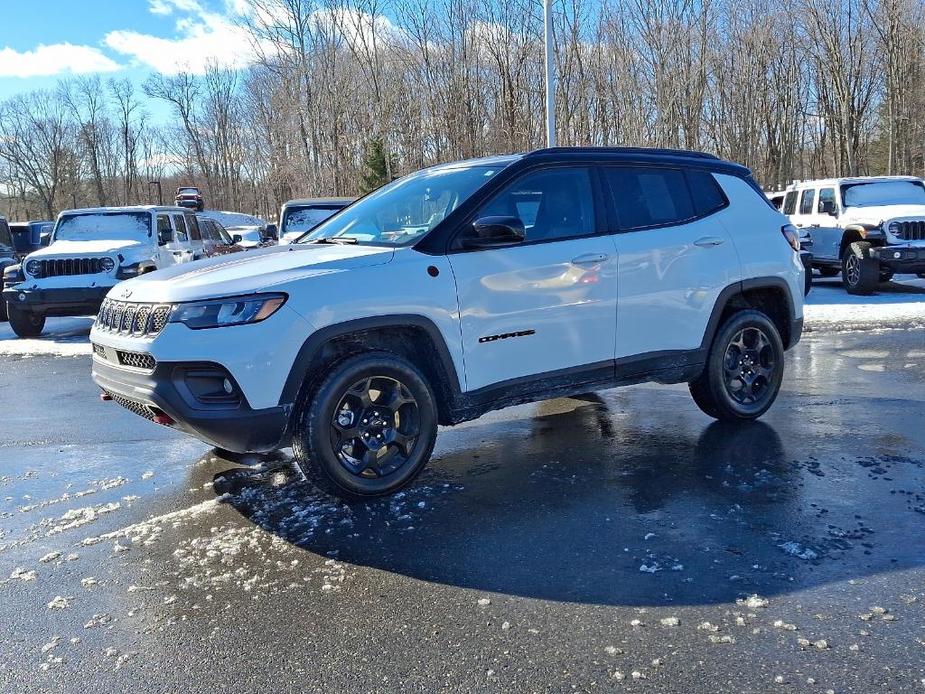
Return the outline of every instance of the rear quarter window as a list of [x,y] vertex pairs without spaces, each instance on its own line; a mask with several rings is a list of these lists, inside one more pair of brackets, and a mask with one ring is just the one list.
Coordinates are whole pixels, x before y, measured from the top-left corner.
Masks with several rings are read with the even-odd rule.
[[782,212],[786,215],[792,215],[795,213],[798,194],[797,191],[791,191],[786,194]]
[[695,214],[700,217],[709,215],[725,207],[729,203],[712,173],[692,170],[687,172],[687,177],[690,188]]

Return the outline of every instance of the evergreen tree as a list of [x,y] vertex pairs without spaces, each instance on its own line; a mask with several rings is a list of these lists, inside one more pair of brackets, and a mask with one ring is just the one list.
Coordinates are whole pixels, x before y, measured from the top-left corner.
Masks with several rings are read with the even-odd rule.
[[374,138],[368,142],[366,149],[367,150],[362,175],[362,192],[367,193],[380,187],[394,178],[394,176],[390,177],[389,172],[394,172],[398,166],[394,156],[390,156],[387,163],[387,154],[381,138]]

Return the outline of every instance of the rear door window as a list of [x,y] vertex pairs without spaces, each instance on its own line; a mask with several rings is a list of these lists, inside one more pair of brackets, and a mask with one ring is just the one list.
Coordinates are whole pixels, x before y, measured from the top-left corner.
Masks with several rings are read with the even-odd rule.
[[156,223],[159,243],[164,239],[168,242],[172,241],[173,233],[169,217],[166,215],[157,215]]
[[786,195],[783,207],[783,213],[786,215],[792,215],[795,213],[798,194],[798,191],[789,191]]
[[632,230],[681,224],[695,217],[694,206],[684,172],[678,169],[641,167],[604,167],[603,172],[613,198],[621,230]]
[[814,213],[815,189],[808,189],[803,191],[803,192],[800,204],[800,215],[810,215]]
[[202,237],[199,228],[198,221],[194,215],[185,215],[184,219],[187,225],[191,240],[196,241],[201,241]]
[[173,218],[176,231],[176,238],[178,242],[188,242],[188,238],[187,229],[184,217],[184,215],[174,215]]

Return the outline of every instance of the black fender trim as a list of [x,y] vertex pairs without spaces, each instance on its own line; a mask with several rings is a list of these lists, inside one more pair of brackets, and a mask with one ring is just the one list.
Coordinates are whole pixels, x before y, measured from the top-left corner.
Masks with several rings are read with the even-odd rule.
[[452,401],[458,401],[461,392],[460,375],[457,371],[444,338],[437,326],[429,318],[416,314],[392,314],[355,319],[330,325],[320,329],[310,335],[305,341],[297,354],[285,383],[279,402],[279,406],[292,405],[296,401],[312,360],[325,344],[335,339],[357,333],[388,328],[406,328],[410,327],[425,330],[436,347],[438,357],[447,375]]
[[750,290],[770,288],[782,291],[787,298],[787,321],[791,327],[790,338],[785,340],[784,349],[788,349],[798,343],[802,330],[802,319],[795,319],[795,309],[793,297],[789,285],[783,278],[775,276],[765,276],[767,277],[750,278],[733,283],[722,290],[716,300],[701,343],[701,350],[708,352],[716,333],[720,326],[720,321],[727,306],[733,298]]

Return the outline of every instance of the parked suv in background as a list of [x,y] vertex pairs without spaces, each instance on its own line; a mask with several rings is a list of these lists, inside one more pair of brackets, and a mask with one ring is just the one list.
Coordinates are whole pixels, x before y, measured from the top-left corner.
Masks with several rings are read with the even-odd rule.
[[198,187],[178,187],[175,197],[175,204],[178,206],[192,209],[198,212],[202,212],[204,208],[204,204],[202,195]]
[[[812,272],[813,268],[812,261],[813,260],[812,249],[813,244],[812,239],[807,228],[798,228],[797,231],[799,240],[801,265],[803,265],[805,271],[804,278],[804,295],[808,295],[812,287]],[[767,192],[766,196],[774,208],[781,212],[785,201],[786,191],[775,191],[773,192]]]
[[915,274],[925,278],[925,185],[920,178],[893,176],[882,177],[845,178],[798,182],[788,187],[782,210],[798,228],[808,231],[812,239],[813,266],[825,277],[834,277],[841,271],[844,288],[851,294],[869,294],[876,290],[878,283],[888,281],[895,274]]
[[109,293],[91,332],[94,378],[108,398],[155,422],[177,428],[228,451],[267,451],[292,443],[297,463],[318,485],[334,493],[361,497],[390,493],[411,481],[431,456],[438,424],[452,425],[504,406],[645,381],[689,384],[694,401],[711,417],[739,422],[760,417],[775,401],[784,372],[784,351],[800,340],[804,278],[794,230],[766,199],[745,168],[697,153],[639,149],[562,148],[434,166],[390,183],[321,224],[301,243],[252,251],[235,260],[207,259],[188,270],[179,266],[128,281]]
[[315,198],[290,200],[283,205],[280,212],[279,243],[284,244],[292,243],[330,217],[353,202],[353,198]]
[[[4,275],[7,268],[14,266],[18,263],[18,259],[11,234],[9,225],[4,217],[0,216],[0,276]],[[5,303],[0,302],[0,320],[4,321],[7,319]]]
[[108,291],[120,281],[160,268],[191,261],[203,256],[203,246],[196,218],[190,211],[177,207],[138,206],[132,207],[65,210],[57,219],[49,246],[29,254],[20,264],[5,273],[3,295],[12,329],[22,338],[41,334],[47,316],[87,315],[96,313]]
[[203,242],[205,256],[227,255],[228,254],[242,251],[244,249],[237,245],[232,238],[220,223],[213,219],[203,215],[197,215],[199,227]]
[[29,221],[27,222],[14,222],[9,225],[14,248],[18,257],[23,258],[30,253],[48,245],[54,221]]

